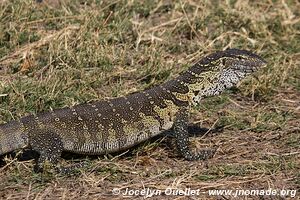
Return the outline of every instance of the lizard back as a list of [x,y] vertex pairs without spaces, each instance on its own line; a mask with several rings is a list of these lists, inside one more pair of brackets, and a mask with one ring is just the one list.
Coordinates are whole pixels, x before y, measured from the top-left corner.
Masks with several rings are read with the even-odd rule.
[[176,98],[169,89],[162,86],[159,86],[139,93],[135,93],[125,97],[121,97],[113,99],[82,104],[69,108],[58,109],[50,112],[38,113],[36,116],[32,115],[20,119],[21,124],[24,126],[24,130],[30,135],[35,134],[47,130],[54,132],[59,136],[63,143],[64,150],[77,153],[97,154],[101,154],[113,152],[128,148],[145,140],[155,136],[164,131],[172,127],[175,115],[181,106],[187,106],[188,102],[181,101]]

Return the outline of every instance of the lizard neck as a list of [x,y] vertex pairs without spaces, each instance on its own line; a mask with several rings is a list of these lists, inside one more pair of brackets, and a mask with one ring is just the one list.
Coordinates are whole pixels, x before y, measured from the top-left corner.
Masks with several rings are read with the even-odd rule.
[[171,92],[178,100],[183,101],[187,101],[191,105],[198,105],[201,99],[208,96],[212,96],[218,94],[222,91],[221,84],[217,81],[218,77],[216,77],[216,74],[211,71],[206,71],[204,70],[200,72],[196,72],[192,67],[190,69],[183,73],[179,76],[167,82],[163,85],[166,89],[171,91]]

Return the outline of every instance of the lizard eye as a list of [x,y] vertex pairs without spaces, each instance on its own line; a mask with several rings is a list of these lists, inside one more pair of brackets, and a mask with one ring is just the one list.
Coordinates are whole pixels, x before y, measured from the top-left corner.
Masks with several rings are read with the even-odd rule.
[[239,60],[243,60],[245,58],[241,56],[237,56],[235,57]]
[[222,59],[221,62],[223,66],[226,66],[226,60],[224,59]]

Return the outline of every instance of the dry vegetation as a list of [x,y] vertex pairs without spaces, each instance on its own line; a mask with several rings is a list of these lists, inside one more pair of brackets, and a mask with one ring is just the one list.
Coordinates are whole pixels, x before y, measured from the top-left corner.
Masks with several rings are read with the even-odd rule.
[[[163,189],[170,187],[200,189],[203,193],[209,189],[297,189],[299,199],[300,191],[300,68],[300,3],[296,0],[280,0],[246,1],[242,0],[210,1],[183,0],[179,1],[164,0],[146,1],[130,0],[103,1],[97,0],[59,1],[49,0],[39,4],[29,0],[1,0],[0,7],[0,124],[30,113],[69,106],[97,99],[120,96],[156,85],[173,77],[203,56],[211,52],[229,47],[247,49],[256,52],[268,61],[268,66],[236,88],[232,89],[217,97],[206,99],[201,106],[193,109],[193,116],[191,121],[203,127],[224,126],[224,131],[217,135],[194,138],[193,143],[199,148],[217,145],[219,148],[214,158],[204,162],[187,162],[178,156],[168,138],[162,137],[146,143],[120,155],[93,157],[85,158],[89,166],[73,176],[66,176],[50,173],[36,174],[32,172],[33,159],[17,160],[10,154],[3,157],[0,170],[0,199],[75,199],[79,197],[87,199],[121,198],[123,196],[112,196],[112,188],[131,188],[136,189],[149,188]],[[63,163],[72,163],[72,155],[64,155]],[[205,198],[216,198],[203,195],[188,197],[192,199]],[[258,196],[244,196],[245,199],[258,199]],[[167,196],[156,196],[156,198],[172,198]],[[218,196],[219,199],[233,198]],[[171,197],[182,199],[179,195]],[[271,199],[265,196],[260,199]]]

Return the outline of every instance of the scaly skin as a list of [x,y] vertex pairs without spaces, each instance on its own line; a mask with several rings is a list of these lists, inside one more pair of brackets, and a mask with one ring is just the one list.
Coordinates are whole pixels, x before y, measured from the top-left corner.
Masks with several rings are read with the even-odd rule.
[[157,135],[166,130],[173,128],[176,138],[178,148],[184,158],[188,160],[207,159],[213,155],[213,151],[203,150],[196,154],[192,152],[188,145],[188,133],[187,129],[188,117],[188,111],[192,105],[198,104],[202,98],[214,95],[218,95],[226,89],[235,85],[245,77],[266,64],[264,60],[258,56],[245,50],[231,49],[223,51],[219,51],[204,58],[176,78],[158,86],[144,91],[126,96],[104,101],[99,101],[37,114],[25,117],[0,126],[0,155],[21,148],[30,148],[36,151],[40,154],[36,168],[37,170],[41,169],[46,161],[55,164],[58,160],[62,151],[66,151],[83,154],[92,154],[97,155],[120,151],[131,147]]

